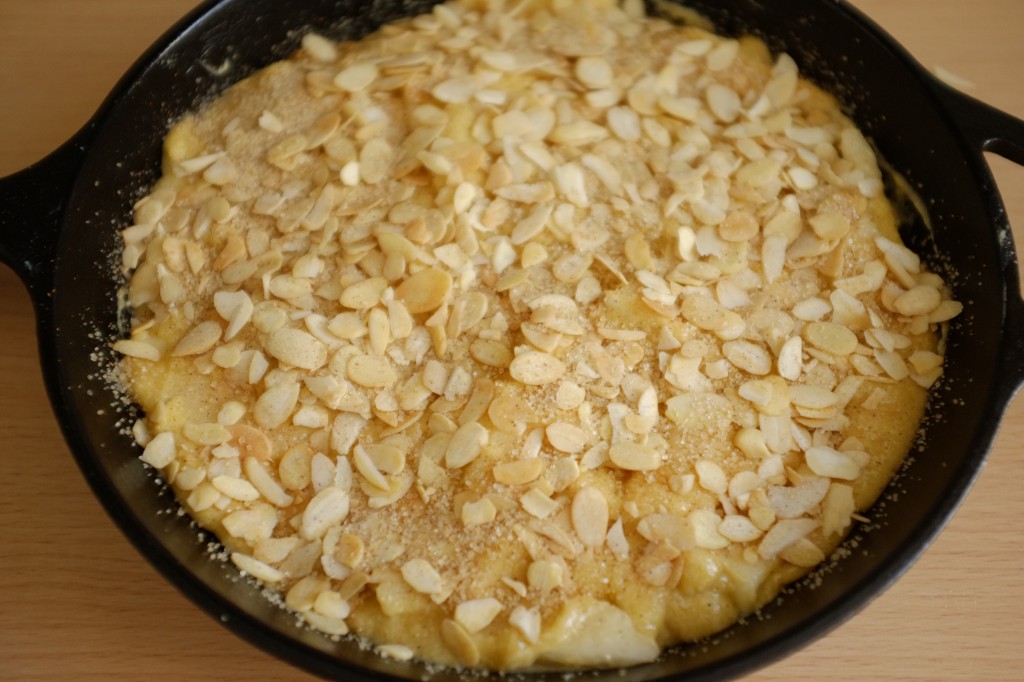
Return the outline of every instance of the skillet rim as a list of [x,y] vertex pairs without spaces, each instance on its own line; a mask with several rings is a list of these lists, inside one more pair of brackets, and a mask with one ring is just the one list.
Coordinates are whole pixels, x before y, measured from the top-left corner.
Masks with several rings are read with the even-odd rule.
[[[47,390],[70,449],[91,488],[120,529],[157,570],[202,609],[226,624],[231,630],[262,649],[317,674],[333,672],[341,660],[289,639],[286,643],[262,621],[249,623],[250,617],[198,580],[193,572],[179,562],[141,523],[106,472],[98,465],[91,445],[82,438],[83,429],[75,423],[81,418],[72,407],[75,400],[68,387],[58,359],[53,301],[32,297],[36,305],[40,348]],[[976,446],[961,468],[971,474],[936,502],[943,513],[931,516],[926,531],[893,556],[885,567],[855,585],[823,615],[803,624],[799,632],[786,631],[763,643],[738,660],[695,669],[688,679],[720,679],[758,668],[805,645],[849,618],[902,574],[925,549],[961,503],[982,466],[998,427],[998,422],[1015,387],[1004,388],[1003,392],[992,391],[989,403],[994,416],[982,429],[989,438]],[[979,181],[977,191],[1001,204],[988,168],[937,91],[935,79],[894,40],[871,20],[842,0],[824,0],[836,5],[875,38],[922,86],[946,122],[951,138],[957,139],[963,157],[970,160],[968,172]],[[93,138],[119,100],[170,47],[191,30],[201,30],[201,23],[214,9],[237,0],[207,0],[183,17],[144,53],[120,80],[92,118],[75,137],[87,155]],[[1001,329],[1003,346],[1007,343],[1008,291],[1004,281],[1002,296],[1004,307]],[[993,214],[990,206],[993,228],[1006,224],[1005,212]],[[373,679],[387,679],[361,667],[353,671]],[[77,177],[67,195],[74,196]],[[309,662],[298,659],[311,656],[319,661]],[[50,277],[58,275],[56,261]],[[57,252],[58,260],[63,248],[63,238]],[[999,350],[1000,359],[1008,352]],[[66,215],[59,221],[63,227]]]

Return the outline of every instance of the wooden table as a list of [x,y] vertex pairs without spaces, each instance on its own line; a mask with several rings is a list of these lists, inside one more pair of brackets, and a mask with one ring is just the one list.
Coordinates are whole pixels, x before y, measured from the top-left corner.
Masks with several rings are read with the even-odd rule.
[[[90,493],[60,437],[41,383],[29,299],[11,271],[0,267],[0,611],[0,680],[297,680],[309,677],[241,641],[192,605],[154,571],[122,537]],[[1024,463],[1018,444],[1024,436],[1024,402],[1018,400],[1010,409],[985,471],[952,523],[907,576],[845,625],[802,651],[750,677],[754,680],[1020,680],[1024,674],[1024,547]],[[195,4],[195,0],[0,0],[0,176],[24,167],[66,139],[86,120],[121,74],[154,39]],[[928,67],[941,66],[976,84],[971,93],[1009,112],[1024,117],[1024,1],[1007,0],[856,0],[856,4],[897,37]],[[1024,169],[995,158],[993,166],[1021,245],[1024,241]]]

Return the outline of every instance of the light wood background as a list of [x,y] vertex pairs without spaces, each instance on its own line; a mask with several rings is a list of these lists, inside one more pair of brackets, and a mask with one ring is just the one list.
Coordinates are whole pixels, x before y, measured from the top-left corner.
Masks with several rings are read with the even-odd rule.
[[[159,576],[123,538],[90,493],[60,437],[40,379],[30,301],[12,272],[0,267],[0,680],[304,680],[310,677],[246,644],[197,609]],[[950,526],[902,580],[845,625],[798,653],[748,678],[757,681],[864,680],[1021,680],[1024,667],[1024,462],[1019,444],[1024,436],[1024,402],[1018,400],[1010,409],[985,471]],[[196,3],[191,0],[0,0],[0,176],[24,167],[64,141],[87,119],[122,73],[151,42]],[[1010,0],[855,0],[855,4],[900,40],[928,67],[942,66],[973,83],[972,94],[1018,116],[1024,116],[1024,1]],[[1017,244],[1024,244],[1024,170],[997,158],[992,164],[1017,231]]]

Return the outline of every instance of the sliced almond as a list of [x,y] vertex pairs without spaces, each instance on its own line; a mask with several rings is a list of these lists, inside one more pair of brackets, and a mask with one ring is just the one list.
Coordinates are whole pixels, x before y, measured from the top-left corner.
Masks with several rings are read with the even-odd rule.
[[452,279],[448,272],[431,267],[422,269],[405,280],[396,288],[395,293],[396,298],[403,302],[408,312],[415,315],[434,311],[445,302],[452,287]]
[[598,488],[588,486],[580,489],[573,498],[571,509],[571,516],[573,528],[582,543],[587,546],[597,547],[603,544],[607,531],[609,516],[608,501]]
[[622,469],[633,471],[650,471],[656,469],[661,465],[662,459],[661,454],[656,450],[648,446],[635,443],[624,442],[613,444],[609,450],[608,455],[613,464]]
[[460,603],[455,609],[454,619],[470,633],[476,633],[486,628],[501,612],[503,608],[502,604],[496,599],[490,597],[486,598],[470,600]]
[[517,356],[510,364],[509,369],[511,376],[521,383],[529,385],[542,385],[551,383],[561,378],[565,374],[566,368],[560,360],[548,353],[530,351]]
[[854,459],[847,454],[826,446],[817,446],[809,449],[805,454],[805,458],[810,469],[820,476],[844,480],[856,480],[860,474],[860,467]]

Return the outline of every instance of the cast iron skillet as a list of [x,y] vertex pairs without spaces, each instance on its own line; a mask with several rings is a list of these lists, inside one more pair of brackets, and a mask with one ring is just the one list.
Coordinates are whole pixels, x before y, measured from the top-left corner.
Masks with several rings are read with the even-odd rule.
[[[422,665],[383,660],[346,641],[338,644],[294,626],[294,618],[269,603],[229,565],[209,560],[207,543],[183,517],[162,512],[174,504],[168,491],[159,492],[137,457],[138,449],[124,431],[131,408],[111,409],[113,398],[92,355],[121,328],[114,293],[118,228],[130,223],[130,204],[158,177],[161,140],[173,120],[240,78],[294,51],[301,31],[312,28],[336,37],[357,38],[388,20],[427,9],[433,0],[364,3],[359,0],[222,0],[205,3],[169,31],[123,78],[92,120],[66,144],[38,164],[0,181],[0,258],[17,272],[28,288],[36,309],[41,359],[48,391],[61,427],[82,472],[112,517],[144,556],[195,603],[253,644],[313,673],[350,680],[415,679],[454,680],[454,672],[428,672]],[[871,510],[878,526],[860,537],[859,550],[837,564],[817,589],[799,588],[768,609],[771,617],[732,627],[711,646],[681,647],[654,663],[625,671],[596,673],[594,678],[627,681],[671,679],[720,680],[750,671],[801,646],[849,617],[903,572],[950,517],[983,465],[1005,407],[1024,379],[1024,303],[1019,292],[1016,257],[1004,208],[982,155],[988,149],[1024,165],[1024,123],[941,85],[880,29],[841,0],[685,0],[727,34],[754,33],[795,58],[803,71],[842,99],[894,169],[915,187],[928,208],[935,230],[909,229],[906,237],[917,249],[945,254],[932,265],[953,278],[956,299],[970,303],[952,328],[945,379],[930,414],[926,445],[897,481],[900,495]],[[557,680],[557,675],[536,675],[537,680]]]

